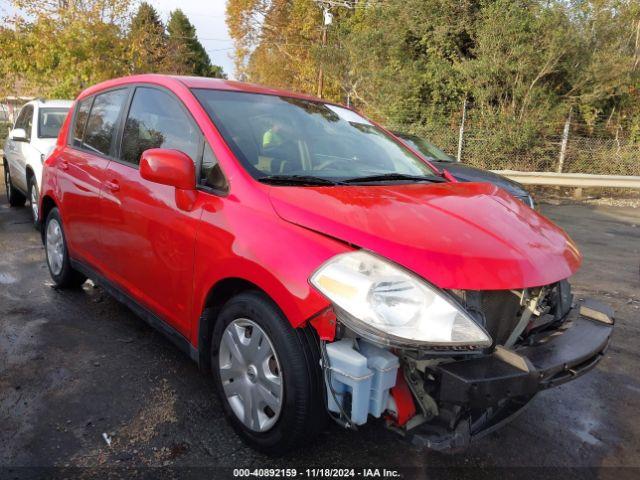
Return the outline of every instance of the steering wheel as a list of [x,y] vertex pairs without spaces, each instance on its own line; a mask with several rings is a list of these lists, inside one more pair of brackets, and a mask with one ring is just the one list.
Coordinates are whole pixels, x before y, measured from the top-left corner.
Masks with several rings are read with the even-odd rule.
[[332,157],[325,160],[314,168],[315,171],[321,171],[325,169],[330,166],[337,165],[341,165],[347,164],[349,167],[354,161],[354,159],[345,158],[337,157]]

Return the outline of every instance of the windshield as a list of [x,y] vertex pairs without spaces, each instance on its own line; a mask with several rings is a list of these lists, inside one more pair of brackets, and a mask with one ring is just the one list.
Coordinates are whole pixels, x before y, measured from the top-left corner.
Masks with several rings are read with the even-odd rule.
[[39,108],[38,131],[38,138],[56,138],[70,108]]
[[[313,178],[332,181],[351,180],[359,178],[380,176],[389,181],[419,181],[419,177],[436,178],[434,172],[424,161],[413,154],[398,142],[358,114],[348,109],[323,103],[287,97],[206,89],[195,89],[194,93],[206,110],[229,146],[254,178],[260,179],[298,176],[297,180]],[[416,178],[399,178],[403,176]]]
[[424,139],[416,136],[400,133],[395,134],[417,151],[430,160],[453,162],[455,160],[437,147],[431,143]]

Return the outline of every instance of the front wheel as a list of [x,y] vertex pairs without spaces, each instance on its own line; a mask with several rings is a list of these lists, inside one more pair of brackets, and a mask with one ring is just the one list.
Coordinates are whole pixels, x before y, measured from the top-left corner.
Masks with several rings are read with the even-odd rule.
[[23,206],[26,199],[24,195],[13,186],[9,169],[8,165],[5,160],[3,165],[5,185],[6,197],[9,205],[13,207],[18,206]]
[[317,339],[309,329],[294,329],[270,299],[260,292],[246,292],[238,295],[227,302],[220,313],[215,325],[211,344],[212,370],[217,390],[227,417],[238,433],[250,446],[266,453],[281,454],[310,440],[319,433],[326,419]]
[[53,208],[49,213],[46,220],[44,241],[47,263],[52,280],[57,288],[70,288],[82,285],[86,279],[81,273],[73,269],[70,262],[67,245],[59,212],[57,208]]

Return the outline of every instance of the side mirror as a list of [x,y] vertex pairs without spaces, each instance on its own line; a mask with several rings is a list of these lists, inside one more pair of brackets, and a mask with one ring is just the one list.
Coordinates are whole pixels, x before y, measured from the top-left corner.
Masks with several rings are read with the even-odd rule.
[[11,130],[10,135],[11,140],[18,141],[27,141],[27,135],[25,129],[21,128],[13,128],[15,129]]
[[156,183],[175,187],[180,190],[195,190],[196,186],[195,179],[195,166],[193,160],[186,154],[178,150],[164,149],[150,149],[143,152],[140,163],[140,174],[143,179]]

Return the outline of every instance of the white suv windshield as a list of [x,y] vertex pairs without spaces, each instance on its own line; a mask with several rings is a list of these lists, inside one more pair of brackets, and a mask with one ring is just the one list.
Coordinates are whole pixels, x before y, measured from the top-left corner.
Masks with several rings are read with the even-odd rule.
[[356,181],[361,178],[385,177],[392,181],[401,181],[403,176],[414,181],[423,178],[438,181],[433,171],[427,164],[370,122],[351,110],[337,106],[290,97],[206,89],[195,89],[194,93],[204,107],[230,147],[254,178],[261,179],[286,176],[310,177],[332,181]]

